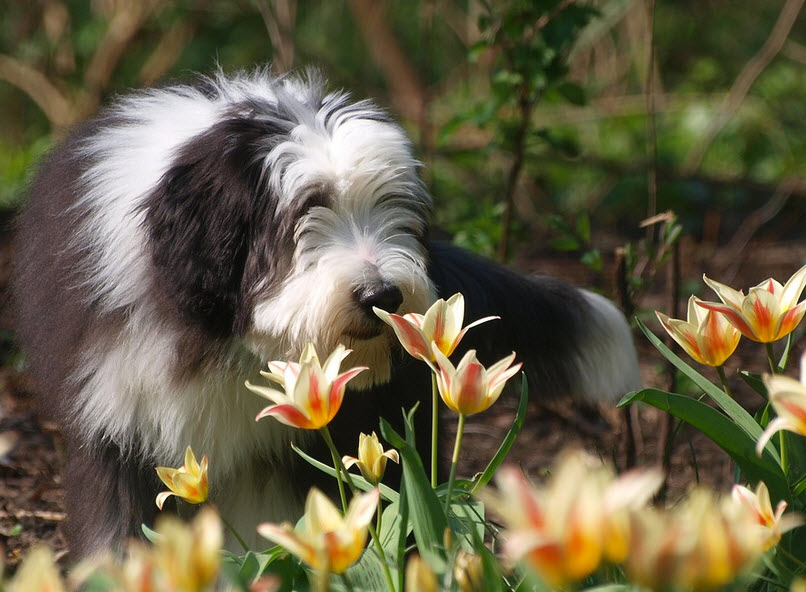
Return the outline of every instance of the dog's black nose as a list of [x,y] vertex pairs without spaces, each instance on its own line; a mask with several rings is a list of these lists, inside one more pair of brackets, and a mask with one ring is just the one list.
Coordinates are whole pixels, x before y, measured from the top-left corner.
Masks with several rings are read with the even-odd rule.
[[368,314],[373,317],[372,307],[376,307],[391,313],[395,313],[403,301],[403,296],[400,290],[396,285],[387,283],[364,286],[356,290],[355,294],[358,305]]

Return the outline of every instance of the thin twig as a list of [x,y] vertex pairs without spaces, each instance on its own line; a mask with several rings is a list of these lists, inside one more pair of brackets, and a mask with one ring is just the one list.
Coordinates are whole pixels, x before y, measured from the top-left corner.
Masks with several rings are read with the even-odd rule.
[[295,49],[293,33],[297,7],[296,0],[257,0],[256,4],[263,20],[274,50],[272,65],[273,69],[279,73],[287,72],[292,68],[294,63]]
[[[654,75],[655,77],[655,37],[654,33],[655,13],[655,0],[648,0],[648,17],[649,53],[647,67],[647,74],[645,86],[647,117],[647,150],[649,166],[647,173],[647,194],[648,198],[647,209],[647,218],[653,217],[657,212],[657,148]],[[654,225],[648,225],[646,229],[647,241],[653,243],[656,229]]]
[[44,113],[53,128],[58,129],[68,127],[74,120],[74,115],[71,103],[65,95],[41,72],[10,56],[0,54],[0,79],[16,87],[28,95]]
[[683,169],[684,173],[689,174],[699,169],[707,151],[717,136],[740,106],[756,79],[782,49],[793,26],[803,6],[805,0],[787,0],[780,13],[771,33],[758,53],[749,60],[735,81],[724,100],[710,121],[701,141],[692,148],[684,160]]

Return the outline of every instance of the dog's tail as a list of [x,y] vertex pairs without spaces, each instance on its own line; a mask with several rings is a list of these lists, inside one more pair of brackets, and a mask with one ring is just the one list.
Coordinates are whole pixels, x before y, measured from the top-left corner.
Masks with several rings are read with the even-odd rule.
[[557,279],[541,276],[525,276],[446,243],[430,242],[429,247],[431,267],[430,272],[440,297],[446,298],[459,291],[464,294],[466,305],[466,323],[487,315],[499,315],[501,320],[485,323],[471,330],[461,345],[462,349],[476,349],[480,360],[488,365],[515,350],[524,365],[532,397],[541,398],[572,395],[592,400],[613,400],[641,386],[636,354],[630,329],[624,317],[614,304],[602,296],[575,288]]

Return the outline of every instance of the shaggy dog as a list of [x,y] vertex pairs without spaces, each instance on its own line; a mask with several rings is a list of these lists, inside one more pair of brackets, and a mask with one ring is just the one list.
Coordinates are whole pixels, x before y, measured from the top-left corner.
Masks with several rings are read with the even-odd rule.
[[[316,74],[275,78],[263,70],[139,92],[123,99],[74,131],[42,164],[20,221],[14,283],[19,319],[19,336],[42,394],[41,407],[59,421],[67,441],[65,480],[69,543],[78,557],[103,547],[116,547],[155,517],[156,465],[180,466],[186,445],[210,458],[211,498],[242,534],[252,532],[257,521],[298,518],[307,488],[325,478],[290,451],[290,440],[326,458],[316,434],[253,418],[266,402],[243,387],[270,360],[296,359],[309,340],[324,357],[341,342],[353,350],[345,365],[371,367],[353,382],[332,428],[341,451],[355,453],[358,432],[377,429],[379,415],[398,423],[401,410],[430,395],[427,367],[403,354],[391,330],[372,313],[372,306],[399,313],[422,312],[437,298],[464,292],[467,322],[492,313],[503,318],[472,330],[465,342],[488,365],[515,349],[528,375],[533,396],[582,395],[596,399],[613,397],[637,386],[637,364],[628,327],[615,307],[604,299],[549,278],[527,278],[428,237],[432,204],[405,133],[384,111],[367,101],[353,101],[344,93],[328,93]],[[421,425],[430,422],[426,405],[418,413]]]

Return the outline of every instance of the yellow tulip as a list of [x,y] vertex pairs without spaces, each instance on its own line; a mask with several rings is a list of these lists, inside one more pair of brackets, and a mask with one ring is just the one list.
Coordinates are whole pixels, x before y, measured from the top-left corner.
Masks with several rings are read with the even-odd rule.
[[738,484],[733,485],[732,496],[737,502],[745,505],[763,531],[763,551],[767,550],[779,542],[783,533],[802,524],[804,519],[801,515],[792,513],[784,515],[788,503],[784,500],[779,501],[773,513],[769,492],[765,483],[760,481],[757,486],[755,492]]
[[767,389],[770,403],[778,416],[767,425],[757,444],[756,451],[759,456],[769,440],[777,432],[783,430],[791,431],[801,435],[806,435],[806,386],[793,378],[779,375],[766,375],[763,380]]
[[423,314],[411,313],[401,316],[374,307],[373,310],[378,317],[392,327],[404,349],[415,358],[434,361],[437,350],[445,356],[451,355],[469,329],[480,324],[500,317],[490,316],[480,319],[462,328],[464,317],[464,298],[461,293],[457,293],[447,300],[439,299]]
[[457,554],[454,565],[453,575],[460,592],[483,592],[486,588],[484,580],[484,569],[481,555],[470,553],[461,549]]
[[698,305],[723,314],[743,335],[757,342],[768,343],[776,341],[786,336],[796,328],[806,313],[806,301],[798,303],[801,294],[806,286],[806,265],[795,273],[783,286],[774,279],[770,278],[749,290],[746,296],[742,292],[705,277],[704,281],[716,292],[722,303],[698,302]]
[[654,590],[678,589],[695,590],[702,592],[719,589],[736,579],[754,565],[761,554],[763,539],[758,529],[754,529],[752,515],[745,505],[730,498],[720,500],[711,492],[696,488],[680,505],[671,510],[663,511],[648,508],[631,514],[632,535],[629,553],[625,559],[625,571],[630,581]]
[[[62,579],[52,550],[45,546],[36,546],[30,551],[6,589],[10,592],[64,592],[66,588]],[[3,588],[2,581],[0,581],[0,588]]]
[[645,503],[660,486],[662,479],[657,471],[631,473],[617,479],[597,461],[580,454],[570,454],[562,458],[547,487],[537,488],[531,485],[520,471],[510,467],[499,470],[496,480],[499,493],[482,495],[503,519],[506,526],[504,553],[511,561],[524,560],[550,587],[563,587],[583,579],[595,571],[604,560],[615,561],[623,559],[630,535],[628,514],[623,513]]
[[189,527],[180,520],[170,517],[159,522],[156,529],[159,534],[153,553],[157,568],[166,585],[164,589],[193,592],[209,590],[219,574],[223,537],[222,526],[218,516],[212,508],[202,508]]
[[303,524],[296,529],[289,523],[278,524],[265,523],[258,526],[257,530],[260,535],[281,546],[319,572],[341,574],[359,559],[365,547],[368,533],[368,526],[374,516],[379,500],[379,492],[377,488],[367,493],[353,496],[345,517],[320,490],[312,488],[307,497]]
[[319,429],[329,424],[340,408],[348,381],[368,368],[364,367],[352,368],[343,373],[339,373],[341,362],[352,352],[340,344],[321,365],[313,344],[309,342],[303,351],[299,363],[291,362],[273,361],[268,364],[269,372],[260,372],[264,377],[282,386],[285,392],[272,388],[254,385],[247,381],[245,387],[275,403],[263,409],[256,417],[256,421],[271,415],[280,422],[293,427],[312,430]]
[[166,467],[156,467],[157,474],[170,491],[159,493],[156,499],[156,504],[161,511],[167,498],[174,495],[192,504],[197,504],[206,501],[209,492],[208,477],[208,460],[206,456],[203,457],[201,463],[197,462],[196,458],[190,446],[188,445],[185,456],[185,464],[177,469]]
[[735,350],[742,335],[725,316],[697,305],[702,301],[692,295],[689,300],[687,317],[686,321],[670,318],[666,315],[656,311],[657,316],[666,331],[686,352],[690,356],[699,363],[710,366],[721,366]]
[[405,592],[438,592],[439,588],[437,578],[430,566],[418,555],[413,555],[407,562],[405,573]]
[[367,481],[374,485],[378,484],[381,480],[385,472],[387,459],[399,464],[399,456],[397,451],[393,449],[385,451],[374,431],[373,431],[370,437],[362,432],[359,436],[359,446],[358,457],[344,456],[342,462],[348,469],[354,465],[357,465],[361,473]]

